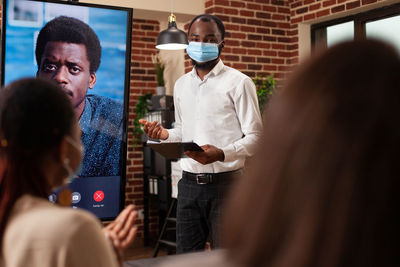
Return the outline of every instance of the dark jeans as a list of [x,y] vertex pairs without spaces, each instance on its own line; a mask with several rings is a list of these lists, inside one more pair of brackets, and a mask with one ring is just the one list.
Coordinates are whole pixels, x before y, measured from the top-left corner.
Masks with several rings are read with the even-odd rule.
[[183,253],[204,250],[206,241],[210,241],[212,248],[220,247],[220,240],[219,236],[221,209],[226,194],[229,190],[231,184],[238,177],[232,177],[232,179],[226,180],[220,182],[208,184],[198,184],[194,181],[183,178],[178,182],[177,224],[176,236],[177,242],[177,253]]

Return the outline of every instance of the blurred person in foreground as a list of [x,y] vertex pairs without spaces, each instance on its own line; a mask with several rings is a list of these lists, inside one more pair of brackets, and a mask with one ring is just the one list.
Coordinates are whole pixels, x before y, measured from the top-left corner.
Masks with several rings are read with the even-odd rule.
[[[112,223],[102,229],[99,221],[92,215],[86,211],[63,207],[50,203],[47,198],[52,191],[62,189],[66,182],[74,177],[83,156],[83,150],[81,140],[81,132],[77,118],[68,96],[52,81],[41,79],[21,79],[0,90],[0,247],[0,266],[14,267],[31,266],[46,267],[101,266],[108,267],[122,265],[122,252],[133,240],[137,229],[133,225],[137,213],[131,204]],[[67,193],[66,199],[72,199]]]
[[397,158],[400,148],[400,128],[397,123],[400,112],[400,58],[394,48],[378,41],[369,40],[343,43],[329,49],[303,65],[292,77],[283,90],[274,97],[264,115],[264,134],[258,151],[249,165],[245,180],[238,180],[231,192],[223,222],[223,239],[226,250],[189,256],[162,266],[226,266],[311,267],[400,266],[398,246],[399,235],[398,206],[400,202],[399,183],[400,165]]

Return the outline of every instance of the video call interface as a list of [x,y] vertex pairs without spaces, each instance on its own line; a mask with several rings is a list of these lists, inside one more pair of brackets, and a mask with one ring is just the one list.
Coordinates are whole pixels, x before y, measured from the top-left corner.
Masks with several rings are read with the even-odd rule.
[[[82,132],[82,143],[84,147],[84,154],[81,167],[76,176],[69,185],[72,192],[71,207],[76,208],[83,208],[93,213],[101,219],[110,219],[116,217],[123,206],[125,186],[126,146],[126,107],[128,102],[130,49],[130,29],[132,21],[132,10],[128,9],[104,6],[83,4],[75,2],[61,2],[26,0],[3,0],[2,65],[1,74],[2,86],[6,86],[11,82],[19,78],[39,76],[52,79],[51,75],[46,76],[41,63],[37,64],[35,52],[38,36],[42,28],[50,21],[61,16],[77,19],[90,27],[98,38],[101,48],[101,55],[99,68],[95,72],[96,80],[93,88],[77,88],[71,83],[70,91],[72,104],[76,90],[87,90],[84,100],[84,109],[80,113],[76,110]],[[57,198],[57,192],[49,196],[50,201],[55,202]],[[42,55],[47,55],[46,46]],[[50,62],[56,67],[58,62]]]

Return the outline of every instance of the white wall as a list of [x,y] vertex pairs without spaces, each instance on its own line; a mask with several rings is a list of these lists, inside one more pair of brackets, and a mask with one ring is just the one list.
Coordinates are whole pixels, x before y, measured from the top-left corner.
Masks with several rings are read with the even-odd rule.
[[205,0],[136,0],[80,0],[80,2],[85,3],[118,6],[133,8],[134,9],[133,16],[136,19],[167,20],[169,15],[171,11],[171,1],[173,6],[173,12],[177,18],[177,22],[181,22],[183,23],[189,21],[193,17],[200,14],[204,13]]

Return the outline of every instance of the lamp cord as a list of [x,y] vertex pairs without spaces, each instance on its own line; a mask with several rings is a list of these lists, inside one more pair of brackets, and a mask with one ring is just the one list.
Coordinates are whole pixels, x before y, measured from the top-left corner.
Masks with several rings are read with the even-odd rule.
[[171,14],[173,14],[173,0],[171,0],[171,6],[170,4],[171,8]]

